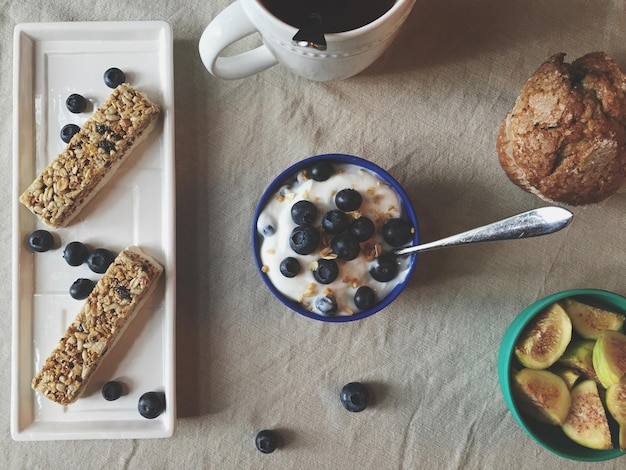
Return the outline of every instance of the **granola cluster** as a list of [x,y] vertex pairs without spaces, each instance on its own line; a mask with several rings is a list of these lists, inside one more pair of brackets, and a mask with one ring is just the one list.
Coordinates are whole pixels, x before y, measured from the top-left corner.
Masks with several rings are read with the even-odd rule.
[[32,388],[51,400],[63,405],[71,403],[76,400],[108,350],[113,346],[136,313],[139,306],[152,290],[163,270],[157,262],[136,247],[129,247],[119,254],[98,282],[74,320],[69,326],[57,346],[51,353],[32,382]]
[[55,158],[20,196],[20,202],[47,224],[55,228],[65,226],[79,211],[82,207],[98,190],[129,154],[137,140],[155,123],[159,113],[158,107],[151,103],[144,95],[127,84],[122,84],[117,87],[108,98],[73,137],[63,152]]

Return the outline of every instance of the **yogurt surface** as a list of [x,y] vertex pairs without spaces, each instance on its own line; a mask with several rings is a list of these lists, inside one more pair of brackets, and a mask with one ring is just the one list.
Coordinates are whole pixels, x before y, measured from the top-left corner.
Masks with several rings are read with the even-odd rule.
[[[338,309],[329,315],[351,315],[360,311],[354,301],[355,292],[361,286],[369,286],[375,293],[376,303],[380,303],[398,284],[404,281],[409,271],[409,257],[400,257],[397,261],[399,271],[397,276],[388,282],[381,282],[374,279],[369,272],[376,257],[395,248],[387,244],[382,237],[382,226],[389,219],[403,217],[403,210],[401,198],[392,187],[371,171],[360,166],[346,163],[339,164],[333,163],[333,174],[326,181],[317,181],[308,177],[307,170],[301,171],[283,185],[277,193],[269,200],[259,215],[256,228],[261,238],[259,253],[263,271],[277,290],[312,312],[327,317],[330,312],[319,310],[329,303],[324,300],[335,299]],[[337,278],[329,284],[321,284],[313,277],[313,269],[320,258],[334,259],[330,243],[332,236],[321,229],[321,221],[327,211],[337,209],[334,198],[339,191],[349,188],[354,189],[360,193],[362,202],[358,210],[346,213],[351,220],[363,216],[369,218],[375,225],[374,236],[360,244],[360,253],[355,259],[348,261],[336,259],[339,270]],[[310,255],[297,254],[291,247],[289,242],[292,231],[297,225],[291,218],[291,206],[301,200],[308,200],[317,206],[317,218],[310,224],[319,230],[321,237],[320,245]],[[287,257],[296,258],[300,264],[300,271],[295,277],[287,277],[280,272],[280,262]]]

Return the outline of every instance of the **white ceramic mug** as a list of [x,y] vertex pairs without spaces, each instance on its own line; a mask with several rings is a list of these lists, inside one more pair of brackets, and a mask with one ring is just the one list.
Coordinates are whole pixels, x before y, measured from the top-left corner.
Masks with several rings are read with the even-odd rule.
[[[293,73],[311,80],[322,81],[344,79],[361,72],[375,61],[388,48],[413,7],[415,0],[397,0],[386,13],[370,23],[356,29],[338,33],[325,33],[326,51],[296,44],[292,39],[299,30],[277,18],[265,8],[260,0],[236,0],[217,15],[204,30],[199,42],[199,50],[202,62],[212,75],[224,79],[240,79],[256,74],[276,64],[280,63]],[[262,36],[263,44],[257,47],[235,55],[227,56],[221,54],[230,45],[257,32]]]

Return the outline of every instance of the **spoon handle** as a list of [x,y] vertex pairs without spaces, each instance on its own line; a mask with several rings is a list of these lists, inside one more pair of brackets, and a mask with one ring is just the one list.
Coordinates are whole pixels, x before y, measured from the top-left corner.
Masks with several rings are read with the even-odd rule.
[[573,215],[569,210],[554,206],[549,206],[532,210],[486,225],[477,228],[428,243],[399,249],[394,252],[395,255],[405,255],[425,251],[454,246],[480,242],[527,238],[541,236],[555,232],[565,227],[571,222]]

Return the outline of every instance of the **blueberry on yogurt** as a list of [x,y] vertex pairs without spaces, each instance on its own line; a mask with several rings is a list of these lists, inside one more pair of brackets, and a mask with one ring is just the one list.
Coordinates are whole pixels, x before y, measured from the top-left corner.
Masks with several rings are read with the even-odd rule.
[[395,278],[398,274],[398,265],[393,255],[389,254],[381,254],[375,261],[370,270],[370,275],[376,280],[380,282],[388,282]]
[[258,219],[257,224],[257,228],[258,232],[262,234],[265,237],[270,237],[276,233],[276,224],[272,217],[267,214],[261,214]]
[[360,242],[364,242],[370,239],[374,235],[375,231],[375,224],[370,218],[363,216],[351,221],[349,228],[349,232],[353,235],[357,237]]
[[288,278],[292,278],[298,275],[301,267],[299,262],[296,258],[292,257],[285,257],[281,262],[279,266],[280,271],[282,275]]
[[311,202],[307,200],[300,200],[293,204],[291,208],[291,217],[294,223],[298,225],[308,224],[312,224],[317,216],[317,207]]
[[334,209],[325,213],[322,219],[322,228],[328,233],[332,235],[338,234],[346,230],[349,226],[349,220],[347,215],[341,210]]
[[337,314],[338,308],[337,300],[332,296],[322,296],[316,298],[314,304],[316,311],[323,316],[334,316]]
[[392,246],[397,247],[401,246],[411,241],[413,234],[413,228],[409,220],[401,218],[392,218],[383,224],[382,233],[383,239]]
[[354,211],[358,209],[361,205],[362,201],[362,197],[360,193],[356,190],[351,188],[347,188],[339,191],[335,196],[335,204],[337,208],[343,211],[348,212]]
[[363,285],[359,287],[356,291],[354,295],[354,302],[357,307],[361,310],[366,310],[372,308],[376,303],[376,297],[375,293],[371,287]]
[[316,250],[320,242],[320,235],[317,229],[310,225],[300,225],[293,229],[289,238],[289,244],[293,251],[301,255],[306,255],[311,253]]
[[328,180],[332,176],[333,172],[333,168],[329,161],[322,161],[312,166],[309,171],[309,174],[312,179],[319,182]]
[[322,259],[317,260],[316,265],[312,272],[313,276],[318,283],[325,284],[329,284],[333,282],[337,277],[339,273],[339,269],[337,264],[334,260],[330,259]]
[[335,236],[331,241],[331,246],[332,252],[336,254],[338,258],[347,261],[355,259],[360,254],[360,244],[358,238],[354,235],[347,232]]

